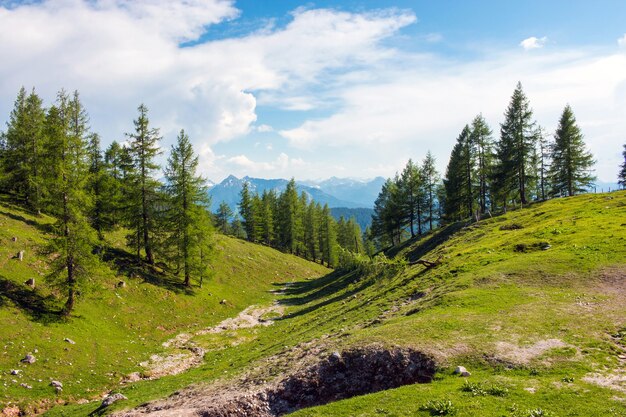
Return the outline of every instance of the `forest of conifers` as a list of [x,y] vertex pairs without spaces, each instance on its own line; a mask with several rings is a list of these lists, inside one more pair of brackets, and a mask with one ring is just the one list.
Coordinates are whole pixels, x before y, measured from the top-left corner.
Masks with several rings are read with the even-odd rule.
[[[435,157],[428,151],[421,165],[409,160],[402,172],[387,180],[376,201],[371,227],[363,232],[354,219],[334,219],[328,208],[297,192],[295,180],[291,180],[283,193],[269,191],[255,195],[244,185],[237,214],[223,202],[216,213],[210,213],[206,182],[198,173],[198,158],[185,131],[181,130],[162,170],[158,164],[160,132],[150,125],[147,106],[139,105],[136,119],[123,144],[114,141],[103,151],[99,135],[90,130],[88,115],[77,92],[70,94],[60,90],[54,103],[46,108],[34,89],[29,94],[23,87],[19,92],[5,130],[0,137],[0,191],[12,201],[36,213],[46,213],[57,217],[49,250],[61,255],[53,258],[54,270],[52,276],[67,293],[66,315],[72,310],[81,281],[104,250],[106,232],[124,229],[128,246],[135,254],[137,262],[153,267],[158,264],[180,278],[184,285],[191,286],[193,280],[201,282],[209,274],[214,229],[334,267],[343,267],[356,256],[372,256],[382,249],[450,222],[469,219],[473,220],[534,201],[586,192],[593,184],[593,159],[570,106],[564,107],[555,135],[547,135],[534,120],[529,101],[518,83],[506,110],[497,140],[481,114],[463,128],[453,148],[443,179],[437,171]],[[619,176],[620,185],[626,185],[626,149]]]

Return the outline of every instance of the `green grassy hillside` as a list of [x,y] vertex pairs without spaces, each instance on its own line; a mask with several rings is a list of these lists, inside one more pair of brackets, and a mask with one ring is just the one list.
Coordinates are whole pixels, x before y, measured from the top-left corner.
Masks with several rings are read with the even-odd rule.
[[[72,322],[44,324],[24,310],[7,303],[1,308],[3,332],[21,332],[2,359],[3,370],[38,343],[45,343],[56,370],[70,369],[62,364],[70,351],[90,342],[90,353],[109,334],[133,334],[126,339],[110,336],[117,354],[101,353],[99,373],[92,378],[81,369],[82,382],[62,395],[85,396],[87,387],[96,386],[92,399],[119,380],[119,373],[109,378],[106,372],[130,373],[149,351],[161,352],[160,342],[191,327],[210,325],[253,304],[269,305],[274,297],[285,309],[272,326],[247,328],[190,336],[191,342],[207,351],[201,365],[181,374],[119,386],[118,390],[129,398],[109,408],[120,411],[162,397],[192,384],[201,392],[219,379],[222,384],[245,375],[257,381],[269,380],[324,357],[334,351],[372,345],[410,347],[435,358],[439,368],[432,383],[406,386],[294,412],[293,416],[418,416],[439,415],[482,416],[626,416],[626,192],[553,200],[469,225],[455,224],[395,249],[387,255],[394,260],[378,260],[347,273],[335,272],[327,275],[306,263],[278,253],[265,268],[253,259],[265,248],[226,239],[222,240],[224,264],[231,274],[221,285],[217,278],[193,296],[132,280],[124,290],[111,289],[118,278],[111,277],[106,291],[94,291],[91,297],[103,299],[100,305],[84,301]],[[53,416],[84,416],[97,409],[100,401],[54,408],[47,414]],[[45,381],[27,393],[9,383],[4,399],[16,395],[50,398],[52,390]],[[244,287],[237,269],[266,275],[257,289]],[[162,322],[172,323],[167,335],[150,321],[149,310],[159,310]],[[22,281],[29,270],[11,259],[2,268],[14,268]],[[273,283],[295,281],[279,294],[265,292]],[[435,268],[407,264],[418,259],[441,260]],[[467,379],[451,374],[456,365],[463,365],[473,374]],[[142,290],[161,293],[158,303],[147,302]],[[33,245],[43,238],[35,228],[31,231]],[[46,362],[34,364],[42,367],[31,375],[44,375]],[[27,229],[26,222],[7,217],[8,221]],[[233,299],[233,305],[218,305],[220,298]],[[65,336],[77,341],[76,345],[62,344]],[[109,363],[113,356],[120,359],[121,367]],[[126,312],[104,323],[121,308]],[[135,322],[144,323],[143,331],[135,329]],[[136,291],[131,310],[131,292]]]
[[[32,412],[48,408],[55,403],[75,402],[79,399],[100,399],[103,393],[118,386],[121,377],[142,369],[137,364],[165,350],[161,343],[180,333],[213,325],[252,304],[267,303],[272,296],[268,291],[277,283],[318,277],[329,272],[326,268],[268,248],[221,236],[216,238],[216,258],[213,263],[213,277],[205,280],[203,288],[194,287],[189,291],[180,285],[180,279],[157,273],[144,274],[136,270],[119,244],[116,250],[108,255],[109,261],[93,273],[76,309],[69,321],[61,320],[55,312],[59,310],[63,296],[47,285],[45,277],[48,271],[45,247],[48,238],[47,231],[54,219],[46,217],[35,217],[5,203],[0,205],[0,410],[15,403]],[[57,395],[54,388],[49,385],[52,379],[63,382],[63,391]],[[31,352],[37,360],[32,364],[21,364],[20,359]],[[35,278],[36,286],[34,290],[22,284],[30,278]],[[24,250],[23,262],[14,256]],[[115,285],[124,280],[127,286],[120,288]],[[11,369],[20,371],[18,375],[10,375]],[[115,243],[121,235],[109,237]],[[71,339],[75,345],[63,340]],[[30,389],[19,384],[30,385]]]

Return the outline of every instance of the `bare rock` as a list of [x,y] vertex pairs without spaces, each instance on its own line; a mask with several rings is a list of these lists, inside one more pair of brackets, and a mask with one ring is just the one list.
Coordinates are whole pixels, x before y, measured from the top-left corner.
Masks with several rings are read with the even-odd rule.
[[20,260],[18,261],[23,261],[24,254],[24,250],[22,250],[18,252],[17,257]]
[[35,278],[31,278],[24,282],[25,285],[30,287],[34,289],[35,287]]
[[120,393],[116,393],[114,394],[110,394],[106,396],[102,402],[101,406],[103,407],[107,407],[116,402],[122,400],[127,400],[128,398],[122,394]]
[[221,305],[225,305],[227,302],[228,301],[224,299],[223,298],[220,302]]
[[21,361],[23,363],[31,364],[35,362],[36,362],[36,358],[31,354],[27,354]]
[[32,389],[32,386],[29,385],[25,383],[21,383],[20,386],[27,389]]
[[62,390],[63,386],[63,384],[61,382],[54,380],[53,379],[50,383],[50,385],[58,390]]
[[116,288],[125,288],[126,286],[126,282],[124,281],[120,281],[116,284]]
[[20,370],[11,370],[10,373],[12,375],[19,375],[19,373],[23,372]]
[[71,339],[67,338],[64,338],[64,341],[72,345],[76,344],[76,342]]
[[471,374],[465,367],[461,366],[457,366],[455,369],[454,373],[463,377],[467,377],[471,376]]
[[15,242],[17,242],[18,239],[15,235],[13,238],[12,236],[12,241]]

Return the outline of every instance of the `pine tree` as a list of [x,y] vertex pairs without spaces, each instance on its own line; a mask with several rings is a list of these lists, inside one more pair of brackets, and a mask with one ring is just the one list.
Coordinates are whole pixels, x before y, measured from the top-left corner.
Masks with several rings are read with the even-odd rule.
[[176,145],[172,147],[165,172],[165,177],[167,182],[165,187],[169,203],[167,219],[171,232],[170,243],[176,250],[184,275],[184,285],[188,287],[191,285],[191,278],[193,271],[202,271],[208,251],[209,246],[206,242],[210,239],[208,217],[206,211],[209,201],[204,179],[197,174],[198,158],[194,153],[188,136],[181,129]]
[[618,175],[618,183],[624,188],[626,188],[626,143],[624,146],[624,150],[622,154],[623,155],[624,161],[621,166],[621,170]]
[[86,213],[91,207],[91,197],[85,190],[89,177],[87,116],[76,91],[71,99],[64,91],[58,93],[57,104],[49,109],[46,121],[47,150],[49,150],[48,171],[46,186],[51,213],[57,216],[58,220],[54,228],[54,237],[51,244],[53,251],[60,254],[54,261],[51,277],[57,279],[57,284],[67,292],[68,296],[63,311],[63,315],[69,315],[74,307],[77,293],[93,262],[92,247],[95,237],[86,217]]
[[547,197],[548,187],[549,157],[550,159],[550,147],[548,141],[547,141],[542,129],[540,129],[539,132],[538,144],[539,160],[538,172],[539,176],[538,181],[538,196],[540,196],[541,200],[545,201]]
[[273,190],[269,191],[265,190],[261,197],[260,229],[261,229],[260,235],[263,242],[269,246],[274,246],[276,242],[275,229],[275,214],[277,203],[277,199],[276,194]]
[[320,213],[319,246],[321,254],[321,264],[325,262],[328,267],[332,267],[336,266],[338,257],[337,252],[337,238],[336,223],[330,212],[327,204],[325,204]]
[[511,199],[518,197],[521,204],[526,204],[532,196],[531,193],[537,178],[533,174],[536,170],[533,161],[538,135],[536,124],[532,119],[533,114],[526,96],[523,91],[521,83],[518,83],[505,114],[505,121],[501,124],[500,139],[498,143],[498,160],[499,168],[496,175],[500,177],[497,181],[499,188],[498,192],[503,199],[504,206]]
[[425,200],[425,206],[426,216],[425,221],[428,222],[429,230],[433,230],[434,221],[436,221],[438,216],[436,211],[437,199],[436,193],[440,178],[438,171],[436,169],[436,162],[434,157],[429,150],[422,164],[421,170],[423,175],[423,189]]
[[148,264],[155,265],[152,242],[153,235],[156,225],[155,205],[157,198],[158,183],[151,175],[160,167],[153,161],[160,153],[158,142],[161,138],[158,129],[149,127],[148,108],[142,104],[138,107],[139,117],[134,120],[135,132],[126,134],[130,140],[129,148],[138,176],[137,184],[140,200],[141,222],[130,226],[135,228],[137,236],[143,245]]
[[555,140],[551,150],[551,157],[552,163],[549,173],[552,195],[566,195],[571,196],[580,192],[584,192],[586,188],[593,185],[594,177],[591,172],[594,161],[590,152],[586,150],[582,134],[576,123],[576,120],[569,104],[564,109],[554,138]]
[[110,224],[111,228],[115,228],[120,225],[124,204],[122,195],[123,179],[123,156],[124,150],[117,141],[113,141],[106,150],[104,154],[105,183],[103,201],[105,216]]
[[114,212],[112,202],[114,196],[111,188],[113,179],[109,177],[106,171],[106,164],[104,160],[100,146],[100,138],[98,134],[94,133],[89,136],[88,151],[90,180],[88,184],[88,191],[92,197],[93,202],[92,209],[90,213],[90,223],[97,233],[99,240],[104,240],[103,232],[113,228],[114,220]]
[[303,220],[303,226],[306,258],[313,261],[317,260],[319,256],[319,243],[320,221],[318,213],[322,209],[313,201],[311,201],[306,208]]

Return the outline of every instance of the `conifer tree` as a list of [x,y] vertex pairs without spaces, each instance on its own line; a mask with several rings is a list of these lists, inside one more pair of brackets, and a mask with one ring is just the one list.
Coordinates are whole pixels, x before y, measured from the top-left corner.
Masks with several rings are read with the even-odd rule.
[[138,107],[139,117],[134,120],[135,132],[126,134],[130,140],[129,149],[138,175],[137,182],[139,201],[138,201],[141,211],[141,222],[135,225],[129,225],[137,231],[136,235],[140,240],[146,253],[146,259],[149,264],[154,265],[153,242],[153,235],[156,228],[156,221],[155,204],[157,200],[157,190],[160,184],[153,178],[153,174],[159,167],[154,160],[160,153],[158,142],[161,138],[158,129],[149,127],[148,108],[142,104]]
[[327,204],[325,204],[320,213],[320,221],[319,244],[321,255],[321,264],[325,262],[328,267],[332,267],[336,266],[338,257],[337,250],[337,246],[336,223],[330,212]]
[[4,148],[2,162],[2,166],[4,181],[3,187],[5,191],[14,194],[16,198],[24,202],[28,208],[38,213],[41,209],[42,187],[43,176],[42,171],[45,164],[43,148],[45,115],[41,98],[36,94],[34,88],[28,96],[23,86],[19,92],[7,124],[7,129],[4,135]]
[[167,183],[165,187],[169,205],[167,219],[171,235],[169,240],[171,245],[176,249],[184,275],[184,285],[188,287],[191,285],[191,277],[194,272],[201,273],[206,267],[205,263],[208,253],[210,234],[210,228],[206,208],[209,202],[205,180],[197,174],[198,156],[194,154],[192,146],[185,132],[181,130],[176,143],[172,147],[165,172]]
[[624,159],[624,161],[621,166],[621,169],[618,175],[618,183],[624,188],[626,188],[626,143],[622,154]]
[[582,134],[576,123],[576,119],[569,104],[563,110],[554,139],[554,143],[551,150],[551,157],[552,163],[549,173],[552,195],[564,195],[571,196],[581,192],[593,185],[594,177],[591,172],[594,161],[590,152],[586,150]]
[[274,246],[276,238],[275,235],[275,215],[277,203],[277,199],[276,194],[273,190],[269,191],[265,190],[261,197],[261,206],[259,220],[260,218],[260,228],[261,230],[260,235],[263,242],[269,246]]
[[232,232],[231,231],[230,223],[233,216],[233,212],[226,202],[222,201],[219,206],[215,216],[216,216],[216,225],[219,231],[224,234],[228,234]]
[[51,277],[56,279],[58,285],[66,291],[68,296],[63,311],[63,315],[69,315],[73,309],[80,286],[94,261],[92,253],[92,245],[95,240],[93,229],[89,226],[86,216],[91,204],[91,197],[85,190],[89,176],[87,115],[76,91],[71,99],[64,91],[58,93],[57,104],[49,109],[46,120],[47,147],[49,154],[46,186],[51,213],[57,216],[58,220],[54,228],[54,237],[51,244],[53,251],[59,253],[54,262]]
[[422,235],[422,217],[425,204],[425,199],[423,174],[418,166],[409,159],[401,175],[399,184],[402,195],[402,208],[403,222],[408,223],[411,234],[411,238],[415,236],[415,226],[417,226],[417,234]]
[[318,204],[313,201],[311,201],[306,208],[306,212],[304,213],[303,226],[306,258],[316,262],[319,256],[319,239],[320,225],[319,212],[321,209]]
[[532,119],[533,113],[530,107],[529,101],[523,91],[521,83],[518,83],[505,114],[505,121],[501,124],[500,139],[497,145],[497,150],[499,168],[495,175],[500,176],[497,181],[499,193],[502,197],[504,206],[510,199],[519,198],[520,204],[526,204],[530,199],[537,178],[533,175],[537,169],[533,165],[538,133],[536,124]]
[[435,165],[435,159],[429,149],[422,164],[421,170],[423,175],[423,189],[425,200],[425,206],[426,216],[425,221],[428,222],[429,230],[433,230],[433,224],[437,219],[436,205],[437,203],[437,188],[440,181],[440,177]]
[[473,187],[475,182],[477,187],[478,209],[481,214],[487,213],[487,205],[491,198],[489,194],[491,189],[489,181],[492,176],[493,154],[493,148],[492,133],[481,113],[472,121],[470,140],[473,154],[475,151],[475,160],[470,162],[476,164],[475,171],[477,181],[471,181]]
[[295,180],[292,178],[279,198],[279,214],[278,219],[279,243],[281,248],[293,254],[297,254],[301,246],[302,224],[302,220],[300,210],[300,203],[297,191]]
[[246,239],[254,243],[257,240],[253,201],[252,202],[253,197],[250,192],[248,182],[244,181],[242,185],[242,189],[240,193],[239,212],[242,219],[242,225],[245,231]]
[[548,185],[549,161],[550,155],[550,147],[548,141],[547,141],[542,129],[540,129],[539,132],[538,144],[539,160],[538,172],[539,176],[538,181],[538,195],[541,199],[543,201],[547,199]]
[[90,223],[97,233],[99,240],[104,240],[103,231],[112,229],[114,212],[112,202],[113,197],[111,188],[113,178],[109,177],[106,171],[106,166],[100,146],[100,138],[98,134],[94,133],[89,136],[88,150],[90,179],[87,190],[91,195],[93,202],[92,209],[90,213]]
[[466,125],[457,139],[457,141],[453,148],[447,168],[444,181],[445,195],[445,203],[444,208],[445,218],[449,221],[455,221],[472,216],[474,203],[472,191],[472,182],[471,169],[472,165],[470,157],[470,127]]
[[124,203],[122,191],[123,189],[123,156],[124,150],[117,141],[113,141],[105,151],[104,156],[105,180],[105,195],[102,200],[105,207],[106,216],[112,228],[118,227],[121,221]]

